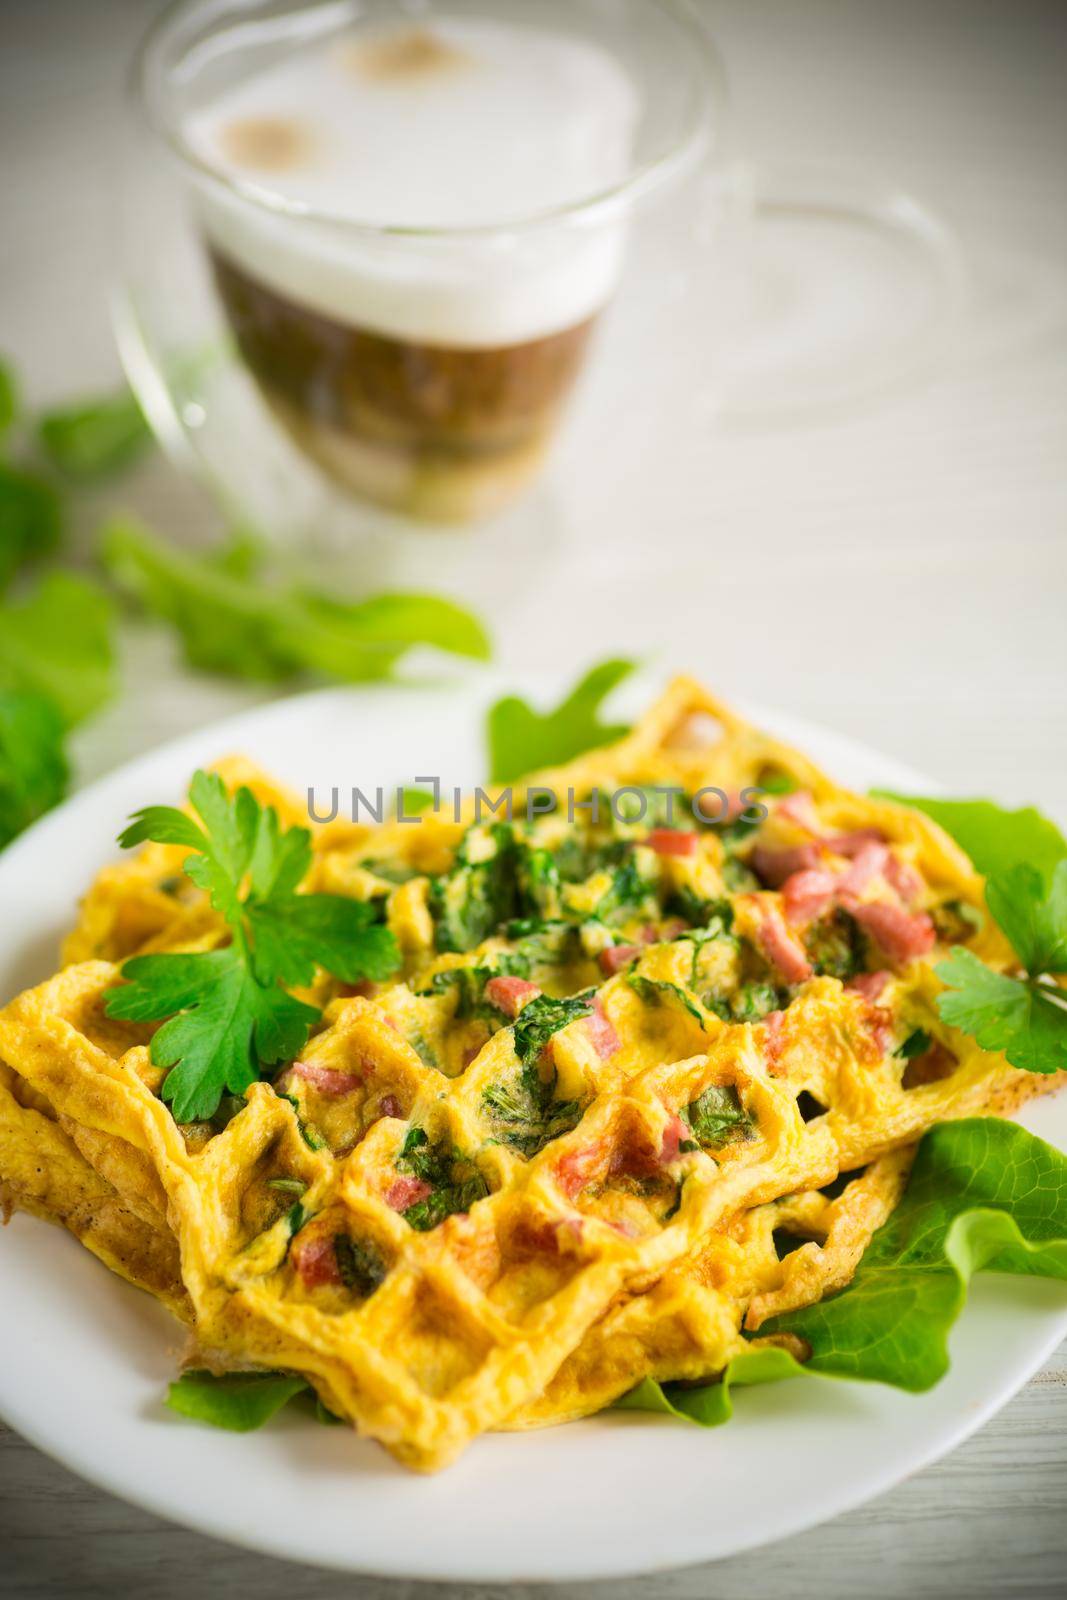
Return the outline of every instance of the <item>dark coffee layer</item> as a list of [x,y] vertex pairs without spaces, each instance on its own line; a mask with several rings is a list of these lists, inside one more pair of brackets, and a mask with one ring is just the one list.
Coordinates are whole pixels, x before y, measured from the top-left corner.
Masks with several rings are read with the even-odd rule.
[[[368,497],[423,515],[455,517],[480,514],[509,495],[485,490],[489,481],[499,479],[500,488],[529,475],[560,407],[572,387],[583,358],[595,317],[555,334],[517,344],[484,348],[457,348],[393,338],[339,322],[285,298],[212,249],[211,258],[217,287],[243,359],[298,442],[338,479]],[[481,484],[470,505],[462,483]],[[441,493],[451,472],[457,476],[452,491]],[[434,504],[426,505],[424,489],[432,483]]]

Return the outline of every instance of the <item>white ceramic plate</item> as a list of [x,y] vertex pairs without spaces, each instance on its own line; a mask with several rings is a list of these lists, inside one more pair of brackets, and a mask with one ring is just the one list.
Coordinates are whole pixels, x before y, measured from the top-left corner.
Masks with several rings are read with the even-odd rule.
[[[114,1278],[62,1231],[17,1215],[0,1241],[0,1411],[27,1439],[93,1482],[153,1512],[250,1548],[339,1569],[446,1581],[577,1580],[629,1575],[724,1556],[805,1528],[873,1497],[957,1445],[1011,1397],[1067,1334],[1064,1287],[1036,1280],[979,1279],[952,1340],[952,1373],[930,1395],[910,1396],[875,1386],[806,1380],[739,1392],[734,1421],[713,1432],[638,1413],[610,1413],[569,1427],[479,1439],[458,1464],[436,1478],[413,1477],[371,1442],[285,1414],[257,1435],[228,1435],[174,1417],[159,1402],[179,1359],[183,1335],[153,1301]],[[0,858],[0,999],[48,974],[77,893],[115,852],[114,837],[125,816],[141,803],[178,800],[194,767],[241,749],[301,789],[397,782],[432,772],[465,787],[483,777],[482,712],[504,686],[488,677],[458,689],[327,691],[283,701],[160,748],[80,794],[35,827]],[[852,786],[928,787],[916,775],[866,749],[782,715],[753,713]],[[1023,1119],[1045,1137],[1067,1149],[1067,1097],[1036,1102]],[[540,680],[532,690],[550,697],[559,686]]]

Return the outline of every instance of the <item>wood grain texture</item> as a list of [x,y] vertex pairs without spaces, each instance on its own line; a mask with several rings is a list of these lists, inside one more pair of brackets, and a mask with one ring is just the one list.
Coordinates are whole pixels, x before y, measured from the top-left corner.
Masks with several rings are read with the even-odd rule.
[[[919,388],[837,423],[766,433],[712,428],[684,404],[651,444],[639,405],[567,483],[537,500],[538,540],[503,531],[493,543],[450,534],[433,543],[404,539],[363,552],[345,576],[351,586],[436,583],[496,613],[500,661],[513,669],[628,652],[701,671],[723,692],[779,704],[873,743],[961,792],[983,792],[1067,814],[1067,716],[1062,688],[1067,662],[1067,207],[1064,196],[1066,12],[1055,0],[885,0],[703,0],[733,78],[738,147],[753,157],[885,171],[941,209],[958,230],[969,260],[972,299],[965,338],[951,361]],[[119,373],[105,305],[115,255],[114,175],[123,140],[120,88],[133,42],[156,8],[150,0],[4,0],[0,7],[0,128],[4,197],[0,247],[0,349],[16,360],[31,405],[101,388]],[[680,1573],[590,1589],[618,1600],[807,1600],[1062,1596],[1067,1585],[1067,1347],[1000,1415],[959,1451],[865,1508],[759,1553]],[[237,1551],[163,1523],[82,1483],[9,1432],[0,1429],[0,1595],[204,1600],[254,1593],[263,1600],[390,1599],[419,1586],[344,1579]],[[129,623],[124,630],[125,696],[76,741],[83,781],[166,738],[265,698],[268,691],[184,674],[165,634]],[[218,520],[198,492],[158,460],[78,504],[73,544],[87,556],[95,521],[118,503],[178,538],[203,536]],[[785,1481],[754,1492],[788,1496]]]

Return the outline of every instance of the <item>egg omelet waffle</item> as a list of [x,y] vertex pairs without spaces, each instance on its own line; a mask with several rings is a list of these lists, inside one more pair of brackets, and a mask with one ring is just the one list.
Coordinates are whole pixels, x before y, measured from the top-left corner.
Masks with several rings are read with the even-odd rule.
[[[354,995],[322,976],[307,994],[325,1008],[322,1025],[296,1060],[207,1123],[175,1124],[149,1051],[153,1030],[108,1019],[102,997],[121,980],[115,960],[135,949],[211,949],[225,929],[181,871],[182,850],[152,845],[91,889],[67,952],[80,959],[0,1012],[0,1047],[17,1105],[40,1120],[13,1140],[62,1139],[66,1176],[50,1197],[3,1170],[9,1200],[78,1227],[77,1185],[102,1182],[126,1231],[120,1246],[85,1239],[107,1263],[189,1312],[203,1356],[220,1367],[282,1367],[308,1376],[327,1406],[419,1468],[445,1465],[481,1430],[559,1420],[599,1408],[644,1377],[712,1377],[767,1315],[840,1286],[897,1194],[910,1147],[937,1120],[1012,1106],[1047,1085],[944,1027],[930,963],[955,942],[1004,967],[1012,955],[983,910],[981,881],[946,835],[917,812],[842,792],[806,761],[682,680],[622,742],[518,786],[555,795],[555,808],[529,820],[479,822],[472,809],[369,829],[343,824],[319,829],[307,886],[374,902],[404,954],[401,980]],[[665,792],[721,791],[723,816],[715,826],[661,814]],[[772,1239],[779,1230],[811,1236],[781,1261]],[[593,812],[587,802],[627,789],[633,805]],[[179,1253],[180,1277],[164,1285],[168,1249]],[[257,780],[280,812],[295,803]],[[760,788],[766,816],[743,803]],[[820,1192],[855,1174],[836,1198]]]

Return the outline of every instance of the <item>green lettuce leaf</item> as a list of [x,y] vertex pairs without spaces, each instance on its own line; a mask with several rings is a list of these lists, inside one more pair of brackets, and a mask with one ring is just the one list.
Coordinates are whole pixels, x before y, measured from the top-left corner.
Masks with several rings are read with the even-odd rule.
[[915,807],[933,818],[952,836],[969,857],[978,871],[985,876],[1005,871],[1021,863],[1028,863],[1047,877],[1067,854],[1067,842],[1055,824],[1034,807],[1007,810],[986,799],[962,800],[907,795],[875,788],[871,794]]
[[695,1389],[645,1382],[618,1403],[632,1408],[662,1410],[712,1427],[731,1416],[730,1386],[806,1374],[880,1381],[914,1393],[930,1389],[948,1370],[948,1335],[963,1306],[970,1277],[978,1269],[1067,1280],[1067,1157],[1014,1123],[978,1118],[939,1124],[922,1138],[903,1200],[870,1242],[850,1286],[827,1300],[769,1321],[759,1334],[790,1333],[806,1341],[811,1357],[801,1366],[784,1351],[760,1348],[733,1358],[721,1382]]
[[205,1371],[188,1371],[169,1386],[165,1402],[169,1408],[191,1419],[234,1432],[253,1431],[262,1426],[293,1398],[308,1391],[308,1383],[301,1377],[275,1372],[233,1373],[218,1375]]

